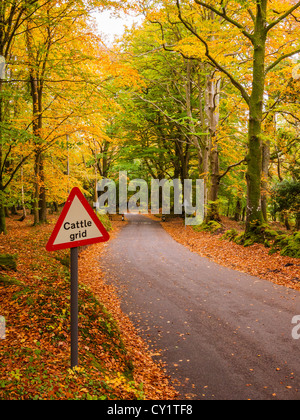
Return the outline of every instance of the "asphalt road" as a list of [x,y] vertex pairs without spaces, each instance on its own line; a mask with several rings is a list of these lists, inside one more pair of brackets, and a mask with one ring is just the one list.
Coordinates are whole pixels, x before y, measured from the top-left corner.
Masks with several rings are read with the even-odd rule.
[[160,356],[153,357],[166,363],[167,371],[171,378],[180,381],[182,385],[177,387],[181,398],[212,400],[278,399],[283,400],[300,399],[300,340],[292,339],[292,318],[300,313],[300,296],[299,292],[220,266],[192,252],[172,239],[157,222],[140,215],[127,215],[128,223],[121,231],[117,238],[109,243],[106,255],[101,264],[109,279],[116,287],[121,299],[123,311],[128,314],[144,339],[148,342],[153,353],[160,351]]

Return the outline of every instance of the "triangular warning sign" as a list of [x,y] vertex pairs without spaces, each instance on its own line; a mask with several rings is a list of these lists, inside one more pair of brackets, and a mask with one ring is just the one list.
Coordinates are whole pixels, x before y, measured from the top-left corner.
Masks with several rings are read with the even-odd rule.
[[71,192],[54,229],[46,246],[47,251],[53,251],[87,245],[100,242],[105,242],[109,240],[109,235],[108,233],[79,189],[80,188],[74,187]]

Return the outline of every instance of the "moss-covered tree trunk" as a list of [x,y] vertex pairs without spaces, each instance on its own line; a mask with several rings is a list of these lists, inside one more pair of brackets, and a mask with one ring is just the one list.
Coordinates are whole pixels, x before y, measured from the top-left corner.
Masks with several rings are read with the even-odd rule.
[[32,105],[32,110],[33,122],[32,120],[33,133],[35,140],[35,180],[34,203],[34,207],[33,211],[34,215],[34,224],[42,223],[46,222],[46,194],[44,180],[44,159],[41,144],[42,146],[43,109],[42,105],[43,89],[43,80],[38,67],[38,53],[35,57],[34,48],[34,42],[32,32],[31,33],[32,22],[28,20],[27,24],[26,39],[26,44],[30,63],[29,66],[29,72],[31,89]]
[[3,203],[1,201],[1,197],[0,200],[0,235],[1,233],[6,235],[7,233],[6,222],[5,215],[5,211]]
[[219,108],[220,100],[221,78],[214,78],[214,72],[210,72],[207,76],[205,99],[205,111],[207,127],[209,134],[208,144],[209,162],[208,181],[206,184],[208,189],[207,194],[206,212],[205,219],[205,223],[212,221],[220,221],[220,218],[218,204],[218,198],[220,179],[219,147],[217,140],[216,133],[219,122]]
[[35,181],[34,204],[33,208],[34,218],[34,224],[45,223],[47,220],[46,193],[45,191],[44,168],[44,159],[43,154],[38,146],[35,153]]
[[265,82],[265,58],[267,33],[265,29],[266,27],[266,15],[267,1],[263,0],[258,4],[255,31],[253,41],[254,50],[253,59],[253,83],[249,106],[248,149],[247,161],[248,167],[246,176],[247,182],[247,204],[246,227],[246,234],[250,234],[255,231],[258,225],[262,224],[263,218],[261,203],[262,156],[262,139],[261,141],[264,92]]
[[[3,150],[2,152],[3,144],[2,131],[0,126],[0,233],[6,234],[7,233],[6,224],[5,214],[4,203],[4,197],[3,176],[3,172],[2,168],[3,164]],[[3,83],[0,74],[0,124],[2,123],[3,119],[3,102],[2,95]],[[3,49],[0,44],[0,55],[2,55],[3,51]]]

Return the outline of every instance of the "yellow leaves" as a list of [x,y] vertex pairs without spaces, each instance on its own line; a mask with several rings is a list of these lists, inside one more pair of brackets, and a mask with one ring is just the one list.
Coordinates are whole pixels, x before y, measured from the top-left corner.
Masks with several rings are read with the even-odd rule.
[[128,382],[128,379],[123,375],[119,372],[116,372],[118,373],[114,376],[107,376],[107,374],[104,378],[105,382],[114,389],[117,389],[122,386],[123,388],[124,389],[130,392],[132,391],[132,388]]
[[203,43],[195,37],[193,36],[189,36],[178,42],[178,43],[174,49],[177,51],[182,53],[186,56],[193,58],[200,58],[198,59],[204,58],[205,54],[205,47]]
[[166,14],[164,10],[162,9],[155,9],[157,10],[153,10],[147,13],[147,18],[150,22],[152,21],[157,22],[161,22],[161,23],[166,21]]
[[72,376],[73,377],[77,375],[77,374],[84,373],[85,369],[84,368],[79,366],[75,366],[72,370],[70,367],[67,371],[69,376]]
[[292,76],[295,81],[300,80],[300,64],[299,64],[295,66],[292,71]]
[[127,64],[118,63],[118,65],[115,65],[113,69],[113,74],[116,78],[115,83],[116,87],[125,87],[136,88],[138,89],[145,86],[144,82],[143,82],[138,73],[134,68]]
[[293,4],[291,0],[273,0],[272,2],[268,2],[268,17],[270,20],[273,19],[277,19],[281,13],[282,14],[285,13],[294,3]]

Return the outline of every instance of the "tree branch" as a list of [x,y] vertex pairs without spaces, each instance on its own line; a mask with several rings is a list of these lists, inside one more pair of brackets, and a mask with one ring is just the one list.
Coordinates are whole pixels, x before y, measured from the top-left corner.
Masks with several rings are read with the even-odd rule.
[[299,49],[294,51],[290,53],[285,54],[280,57],[276,60],[270,65],[269,65],[265,71],[265,75],[266,74],[274,68],[282,61],[286,58],[292,57],[292,56],[297,54],[300,53],[300,47]]
[[179,0],[176,0],[177,3],[178,13],[179,18],[186,28],[198,38],[202,43],[205,47],[206,52],[205,53],[206,56],[215,67],[216,68],[227,76],[230,80],[233,85],[239,90],[242,95],[243,98],[248,105],[250,104],[250,98],[245,88],[236,80],[232,74],[231,74],[212,57],[209,51],[208,43],[198,34],[188,22],[184,20],[182,16],[181,11]]
[[300,7],[300,1],[298,2],[286,12],[281,16],[273,22],[269,24],[266,28],[266,32],[268,32],[274,27],[280,23],[282,21],[288,16],[293,13],[296,9]]
[[218,176],[219,181],[224,177],[226,176],[229,171],[235,167],[236,167],[246,162],[246,161],[245,157],[244,159],[237,163],[231,165],[227,167],[226,171],[222,174]]
[[219,16],[225,19],[225,20],[233,25],[239,29],[240,29],[244,36],[245,35],[253,44],[253,35],[246,31],[245,27],[237,21],[231,18],[227,15],[226,10],[223,6],[222,11],[222,12],[211,5],[204,2],[200,0],[194,0],[197,4],[205,8],[210,10]]
[[1,190],[4,191],[6,189],[13,179],[15,175],[19,169],[28,159],[33,153],[34,152],[32,152],[28,154],[28,155],[21,159],[21,160],[15,168],[11,173],[9,178]]
[[247,9],[250,16],[253,22],[254,22],[254,24],[256,19],[254,14],[250,8],[248,9]]
[[10,145],[3,162],[2,167],[0,171],[0,177],[2,177],[3,173],[6,163],[7,160],[12,148],[12,145]]

